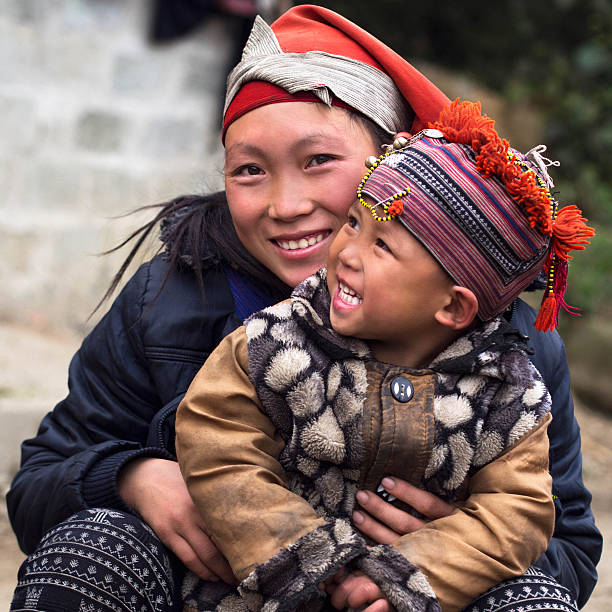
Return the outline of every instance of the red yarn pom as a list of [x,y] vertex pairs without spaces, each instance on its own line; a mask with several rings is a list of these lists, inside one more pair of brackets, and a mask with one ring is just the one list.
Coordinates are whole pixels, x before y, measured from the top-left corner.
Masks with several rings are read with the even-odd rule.
[[538,227],[542,233],[550,235],[552,230],[552,215],[553,203],[546,189],[539,184],[535,173],[531,170],[524,170],[517,162],[516,157],[508,156],[509,144],[505,139],[501,139],[494,128],[494,120],[481,113],[481,104],[468,101],[459,102],[458,98],[441,112],[440,119],[429,126],[443,132],[448,141],[471,146],[476,153],[476,167],[484,177],[497,176],[503,183],[508,193],[525,208],[532,227]]
[[593,236],[595,232],[593,228],[586,225],[587,219],[582,217],[582,211],[574,205],[571,205],[559,210],[554,223],[552,245],[553,253],[560,259],[566,261],[573,258],[568,253],[572,250],[584,250],[585,246],[591,243],[588,239]]
[[549,292],[545,296],[543,300],[534,325],[537,330],[546,332],[555,330],[558,320],[558,314],[559,308],[553,293]]

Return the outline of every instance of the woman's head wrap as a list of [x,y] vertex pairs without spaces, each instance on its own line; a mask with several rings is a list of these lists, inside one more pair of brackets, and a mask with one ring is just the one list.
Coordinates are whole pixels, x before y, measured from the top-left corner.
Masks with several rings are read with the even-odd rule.
[[[422,243],[456,282],[474,292],[479,302],[479,317],[486,321],[503,312],[543,269],[549,281],[535,326],[546,332],[555,329],[560,308],[573,311],[564,301],[570,250],[584,250],[595,230],[587,226],[580,210],[574,205],[559,208],[549,189],[553,185],[546,168],[553,163],[540,156],[545,147],[537,147],[524,154],[513,149],[494,130],[494,121],[481,113],[480,103],[456,101],[441,113],[439,120],[409,140],[399,139],[379,158],[368,158],[367,163],[370,167],[358,189],[357,196],[377,220],[384,221],[396,218]],[[365,200],[362,195],[368,195],[374,203]]]
[[410,64],[373,36],[348,20],[330,10],[318,6],[300,5],[289,10],[269,27],[262,19],[257,18],[240,62],[229,75],[224,113],[223,135],[232,122],[251,110],[268,104],[289,101],[314,101],[356,110],[391,134],[401,131],[416,132],[435,119],[448,100],[444,94]]

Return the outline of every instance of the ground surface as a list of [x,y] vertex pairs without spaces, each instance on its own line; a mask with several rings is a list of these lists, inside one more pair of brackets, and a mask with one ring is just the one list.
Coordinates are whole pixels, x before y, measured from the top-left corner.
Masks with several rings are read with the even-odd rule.
[[[31,434],[42,414],[65,393],[65,382],[68,362],[78,343],[77,338],[67,335],[54,335],[0,323],[0,486],[6,489],[8,475],[14,470],[18,460],[18,442]],[[582,429],[585,481],[593,494],[593,509],[599,527],[604,534],[604,555],[599,566],[600,580],[593,595],[584,610],[588,612],[609,612],[612,608],[612,555],[605,546],[608,535],[612,534],[612,419],[593,412],[583,406],[577,405],[577,416]],[[0,513],[0,610],[8,610],[18,568],[23,558],[8,523],[5,507],[1,505]]]

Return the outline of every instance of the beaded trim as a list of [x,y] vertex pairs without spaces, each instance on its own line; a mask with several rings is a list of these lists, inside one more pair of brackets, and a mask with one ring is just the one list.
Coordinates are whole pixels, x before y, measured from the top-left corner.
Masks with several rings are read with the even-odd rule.
[[[389,221],[400,215],[403,211],[404,205],[400,200],[409,194],[411,188],[406,188],[390,196],[384,200],[371,204],[365,201],[363,197],[363,189],[366,183],[370,178],[375,169],[388,157],[393,154],[399,153],[419,139],[427,136],[435,138],[440,138],[444,135],[438,130],[428,128],[421,131],[416,134],[409,139],[402,137],[397,138],[392,145],[383,145],[385,152],[377,158],[373,156],[368,157],[365,161],[365,165],[369,168],[357,189],[357,198],[360,203],[369,210],[376,221]],[[383,214],[379,215],[376,210],[380,205],[383,210]]]

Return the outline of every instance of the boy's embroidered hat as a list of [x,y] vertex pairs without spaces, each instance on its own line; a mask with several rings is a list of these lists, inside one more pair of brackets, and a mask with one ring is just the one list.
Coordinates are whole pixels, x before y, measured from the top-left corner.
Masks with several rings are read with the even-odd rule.
[[231,123],[251,110],[272,103],[292,101],[321,102],[355,110],[366,116],[391,134],[401,131],[417,132],[436,118],[449,99],[424,76],[396,53],[373,36],[337,13],[319,6],[300,5],[290,9],[270,26],[258,17],[245,47],[241,61],[228,76],[223,127],[223,136]]
[[[396,217],[430,252],[457,283],[473,291],[479,302],[479,318],[487,320],[503,312],[543,269],[547,272],[548,284],[536,323],[536,329],[547,331],[555,329],[560,308],[576,312],[564,302],[569,251],[584,249],[595,230],[587,226],[580,210],[573,205],[560,209],[549,191],[553,185],[546,168],[552,163],[541,156],[546,147],[537,147],[524,155],[514,149],[494,131],[494,121],[481,113],[480,103],[454,101],[441,114],[439,120],[409,140],[400,139],[379,158],[368,158],[369,169],[357,192],[359,200],[370,209],[377,220],[388,220]],[[363,195],[369,196],[375,203],[365,202]]]

